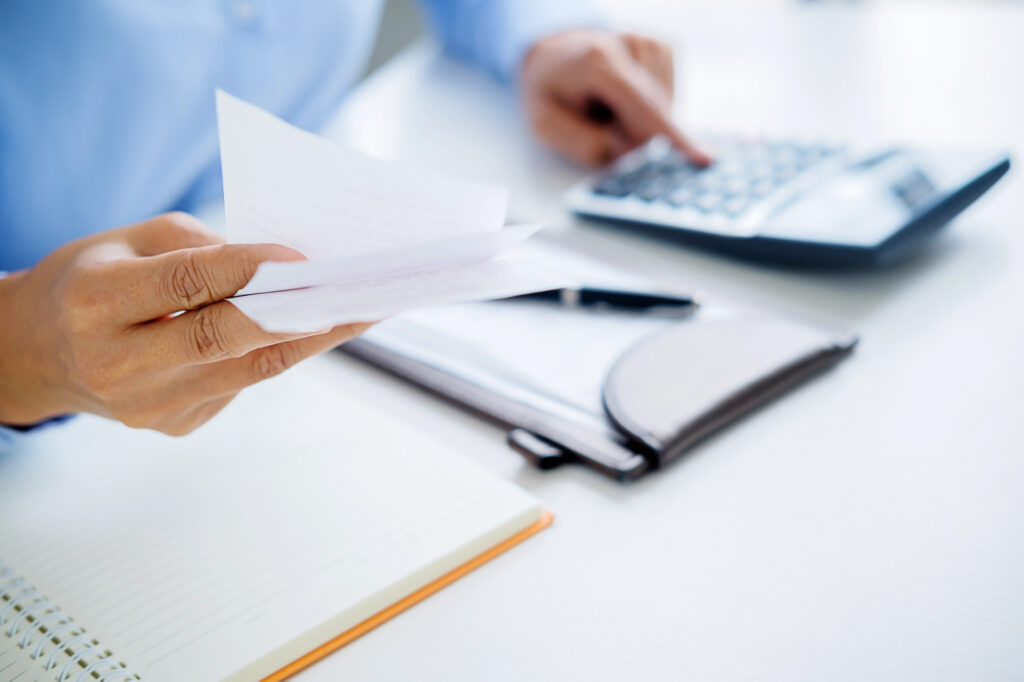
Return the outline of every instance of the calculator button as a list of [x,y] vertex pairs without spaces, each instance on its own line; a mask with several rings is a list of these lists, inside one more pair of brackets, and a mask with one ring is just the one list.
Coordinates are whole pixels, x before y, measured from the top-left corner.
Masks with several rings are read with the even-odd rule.
[[690,204],[695,198],[698,195],[693,187],[686,185],[686,186],[675,188],[665,197],[668,202],[675,206],[682,206]]
[[805,167],[814,163],[815,163],[825,156],[824,149],[819,146],[808,146],[800,148],[798,155],[798,162]]
[[756,160],[748,164],[746,171],[749,176],[753,178],[766,178],[772,176],[774,172],[774,166],[769,162],[765,160]]
[[649,161],[629,173],[630,175],[634,175],[640,180],[648,180],[662,175],[665,169],[665,164],[654,161]]
[[727,175],[745,173],[746,165],[743,158],[739,156],[729,156],[716,161],[712,167],[717,171]]
[[699,215],[704,222],[713,218],[731,221],[756,210],[763,201],[769,201],[779,188],[790,183],[824,159],[842,150],[821,144],[792,141],[767,142],[756,139],[726,141],[719,145],[715,162],[706,169],[695,168],[683,155],[671,150],[649,155],[634,166],[601,180],[593,188],[593,194],[619,199],[632,196],[643,202],[662,202],[682,214]]
[[751,185],[750,179],[740,175],[730,175],[725,177],[721,188],[728,194],[738,194],[746,192]]
[[674,167],[669,171],[668,175],[673,185],[680,185],[694,176],[697,170],[690,166],[683,166],[681,167]]
[[645,201],[651,201],[659,197],[669,189],[671,189],[671,182],[666,176],[660,176],[647,181],[634,192],[635,196]]
[[749,193],[755,197],[762,197],[768,195],[775,187],[775,182],[769,178],[759,178],[750,184]]
[[707,170],[697,180],[697,186],[704,190],[715,190],[715,191],[723,189],[724,176],[720,173],[716,172],[713,170]]
[[778,183],[781,184],[790,180],[798,174],[799,170],[793,163],[784,163],[776,166],[773,170],[773,176]]
[[610,177],[596,185],[593,190],[597,194],[615,197],[624,197],[630,194],[632,190],[631,186],[627,183],[623,181],[621,177]]
[[693,203],[696,208],[702,212],[709,213],[716,210],[721,204],[724,197],[721,194],[713,192],[707,192],[698,196]]
[[721,211],[731,216],[737,216],[745,211],[749,205],[749,201],[746,197],[734,196],[726,199],[721,206]]
[[773,161],[777,164],[792,164],[796,162],[798,158],[798,154],[795,148],[791,145],[784,145],[777,149],[773,156]]

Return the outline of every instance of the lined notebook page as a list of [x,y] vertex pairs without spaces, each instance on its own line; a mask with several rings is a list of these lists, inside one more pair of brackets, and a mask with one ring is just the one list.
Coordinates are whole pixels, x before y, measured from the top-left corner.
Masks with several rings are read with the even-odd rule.
[[0,639],[0,680],[7,682],[38,682],[48,679],[47,674],[41,671],[39,663],[29,658],[29,652],[21,649],[16,646],[10,646]]
[[195,433],[181,440],[124,428],[88,416],[34,437],[22,452],[0,457],[0,561],[21,574],[146,680],[254,679],[272,672],[539,519],[542,512],[529,494],[476,468],[441,445],[364,406],[357,399],[313,376],[316,367],[301,368],[243,393],[226,411]]

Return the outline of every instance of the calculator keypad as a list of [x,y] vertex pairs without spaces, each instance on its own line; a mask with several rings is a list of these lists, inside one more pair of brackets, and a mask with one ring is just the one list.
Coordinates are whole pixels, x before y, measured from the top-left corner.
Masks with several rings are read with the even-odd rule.
[[692,166],[676,150],[669,150],[605,178],[592,189],[595,194],[618,198],[632,197],[645,202],[656,202],[676,208],[693,209],[704,215],[735,219],[828,157],[838,152],[840,148],[819,144],[760,141],[727,141],[716,145],[716,160],[710,167],[703,169]]

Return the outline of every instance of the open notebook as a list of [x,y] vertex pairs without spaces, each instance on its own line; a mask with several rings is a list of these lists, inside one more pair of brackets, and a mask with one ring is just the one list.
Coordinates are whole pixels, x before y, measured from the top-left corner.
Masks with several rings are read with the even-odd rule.
[[550,523],[550,518],[526,492],[478,469],[431,439],[361,405],[357,399],[315,377],[315,367],[304,367],[242,393],[219,417],[188,437],[176,440],[153,432],[134,431],[88,416],[33,437],[22,451],[0,457],[0,681],[65,680],[89,682],[100,680],[187,681],[281,679],[337,648]]

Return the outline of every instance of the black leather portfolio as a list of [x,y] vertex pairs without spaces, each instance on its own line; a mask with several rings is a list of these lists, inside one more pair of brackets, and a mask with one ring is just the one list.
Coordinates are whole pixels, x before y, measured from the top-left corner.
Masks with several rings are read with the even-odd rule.
[[567,462],[581,462],[623,481],[663,467],[705,438],[848,356],[858,340],[853,334],[763,311],[727,308],[707,303],[695,314],[681,319],[607,311],[585,311],[544,303],[507,301],[458,305],[404,314],[380,324],[363,337],[343,345],[343,350],[508,428],[508,443],[540,468],[549,469]]

